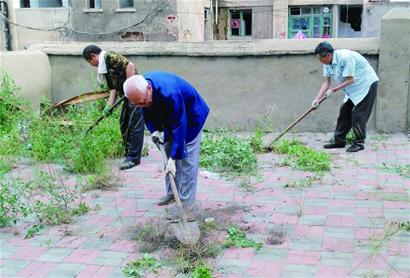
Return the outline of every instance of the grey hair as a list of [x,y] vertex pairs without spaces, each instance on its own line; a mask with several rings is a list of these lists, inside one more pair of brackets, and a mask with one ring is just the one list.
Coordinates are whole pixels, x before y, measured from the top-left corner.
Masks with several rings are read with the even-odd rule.
[[147,80],[141,75],[133,75],[133,76],[129,78],[124,82],[123,87],[124,93],[126,97],[128,97],[128,93],[127,91],[131,88],[135,89],[144,94],[147,92],[147,88],[148,84]]

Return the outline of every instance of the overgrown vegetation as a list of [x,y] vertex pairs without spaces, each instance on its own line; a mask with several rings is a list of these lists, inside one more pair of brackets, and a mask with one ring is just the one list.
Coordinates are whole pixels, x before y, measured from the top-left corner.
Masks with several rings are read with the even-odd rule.
[[256,130],[252,137],[241,137],[234,135],[226,130],[222,129],[204,133],[201,146],[201,155],[200,166],[212,170],[220,172],[225,172],[232,175],[252,175],[256,173],[257,165],[256,153],[263,151],[262,132]]
[[162,264],[149,254],[144,254],[142,258],[128,263],[123,269],[124,274],[128,277],[144,277],[148,272],[158,273],[158,270],[161,268]]
[[383,163],[383,165],[382,169],[385,171],[395,173],[406,178],[410,178],[410,164],[400,165],[389,165],[385,163]]
[[[72,106],[67,109],[38,116],[32,111],[30,107],[18,94],[19,89],[6,74],[0,74],[0,82],[1,86],[0,95],[0,119],[1,123],[0,130],[0,155],[10,155],[31,157],[39,161],[60,163],[64,164],[67,170],[77,173],[103,173],[105,169],[104,158],[118,156],[123,151],[122,142],[118,125],[118,114],[108,117],[87,135],[83,133],[101,114],[103,102],[88,103],[81,106]],[[50,103],[43,103],[43,109],[49,111]]]
[[257,250],[261,249],[263,243],[259,243],[253,240],[250,240],[246,238],[246,233],[239,228],[240,227],[233,226],[229,226],[227,229],[228,236],[224,244],[225,247],[251,247],[256,249]]
[[80,199],[76,188],[69,188],[62,183],[56,182],[54,178],[49,174],[44,172],[38,172],[32,181],[15,180],[7,182],[0,182],[0,226],[5,226],[25,221],[29,221],[33,224],[27,231],[26,237],[32,237],[42,229],[46,225],[56,225],[64,223],[69,223],[73,217],[87,213],[91,208]]
[[299,141],[295,139],[290,140],[283,140],[276,142],[273,146],[273,150],[274,152],[287,155],[283,163],[285,166],[289,166],[295,169],[320,173],[326,171],[330,171],[330,154],[323,152],[314,150],[305,146]]

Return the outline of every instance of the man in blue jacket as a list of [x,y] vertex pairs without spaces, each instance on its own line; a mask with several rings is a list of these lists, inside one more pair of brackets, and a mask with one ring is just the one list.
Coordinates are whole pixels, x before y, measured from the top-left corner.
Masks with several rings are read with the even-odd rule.
[[[181,200],[184,206],[192,205],[195,200],[202,129],[209,113],[209,108],[195,88],[185,80],[175,74],[163,72],[153,71],[143,75],[135,75],[126,80],[124,87],[125,96],[133,103],[138,106],[143,108],[143,112],[145,123],[152,135],[153,139],[160,138],[160,132],[164,131],[164,143],[168,158],[165,172],[174,175]],[[159,200],[158,206],[167,205],[175,201],[169,182],[168,175],[166,176],[166,185],[167,195]]]

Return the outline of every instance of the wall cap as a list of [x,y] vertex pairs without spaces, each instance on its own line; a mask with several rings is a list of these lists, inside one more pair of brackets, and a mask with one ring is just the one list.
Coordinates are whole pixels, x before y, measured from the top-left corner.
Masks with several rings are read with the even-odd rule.
[[[49,55],[72,55],[76,56],[81,55],[84,48],[90,44],[96,44],[103,49],[116,51],[125,55],[154,56],[264,56],[281,55],[304,54],[313,54],[315,46],[324,40],[322,39],[290,40],[273,40],[224,41],[190,42],[192,43],[182,42],[89,42],[71,42],[67,43],[61,42],[58,43],[52,42],[41,44],[34,44],[28,47],[29,50],[39,50]],[[335,38],[327,40],[337,49],[345,48],[357,51],[363,54],[379,54],[379,38]]]

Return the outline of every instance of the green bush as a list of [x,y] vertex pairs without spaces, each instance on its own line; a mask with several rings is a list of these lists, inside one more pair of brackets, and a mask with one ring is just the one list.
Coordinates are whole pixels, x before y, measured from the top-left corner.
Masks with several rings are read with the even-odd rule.
[[[0,92],[0,155],[10,155],[31,157],[39,161],[61,163],[65,165],[68,170],[78,173],[101,173],[105,168],[104,159],[117,156],[123,153],[123,146],[118,123],[119,109],[112,115],[101,121],[99,125],[86,135],[84,134],[88,127],[94,123],[96,119],[100,117],[102,108],[105,101],[99,101],[92,103],[86,103],[80,106],[71,106],[65,110],[37,116],[17,93],[18,89],[6,74],[0,74],[0,81],[2,85]],[[43,104],[42,108],[50,112],[50,104]]]

